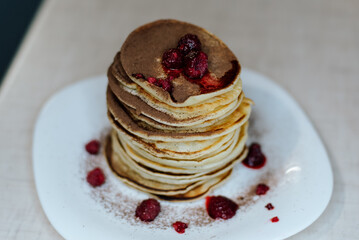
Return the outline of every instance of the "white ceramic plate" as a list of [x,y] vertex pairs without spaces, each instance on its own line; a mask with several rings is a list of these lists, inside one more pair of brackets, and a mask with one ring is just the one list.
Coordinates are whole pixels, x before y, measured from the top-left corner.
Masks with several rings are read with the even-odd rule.
[[[137,202],[149,197],[124,185],[111,174],[102,156],[94,157],[88,155],[84,150],[85,143],[93,138],[98,138],[109,125],[106,115],[105,93],[107,82],[106,76],[95,77],[73,84],[54,95],[44,106],[38,118],[35,128],[33,146],[33,165],[37,191],[43,208],[50,222],[63,237],[70,240],[113,239],[157,239],[282,239],[288,237],[306,228],[318,218],[327,206],[332,192],[333,182],[332,172],[326,150],[311,123],[299,106],[288,93],[267,78],[249,70],[243,70],[242,77],[246,95],[255,101],[251,118],[250,137],[249,142],[256,141],[260,143],[268,161],[266,166],[259,170],[249,169],[240,164],[235,167],[233,175],[227,182],[211,194],[222,195],[232,198],[245,197],[249,188],[264,180],[272,189],[263,197],[250,197],[250,201],[242,205],[234,218],[226,221],[220,220],[212,221],[198,209],[204,209],[204,199],[189,203],[176,203],[160,202],[163,210],[153,223],[145,224],[135,219],[133,215]],[[93,189],[86,182],[86,172],[97,165],[103,168],[107,177],[106,185]],[[170,226],[175,219],[190,222],[185,234],[178,234]],[[270,202],[276,207],[269,212],[264,206]],[[280,220],[275,224],[269,220],[276,215]]]

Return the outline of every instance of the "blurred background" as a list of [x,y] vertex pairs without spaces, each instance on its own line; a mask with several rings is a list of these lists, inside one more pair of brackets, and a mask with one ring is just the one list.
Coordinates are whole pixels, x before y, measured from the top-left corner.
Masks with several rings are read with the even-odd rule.
[[0,86],[6,72],[25,34],[42,1],[40,0],[0,0],[0,28],[2,32],[0,39]]

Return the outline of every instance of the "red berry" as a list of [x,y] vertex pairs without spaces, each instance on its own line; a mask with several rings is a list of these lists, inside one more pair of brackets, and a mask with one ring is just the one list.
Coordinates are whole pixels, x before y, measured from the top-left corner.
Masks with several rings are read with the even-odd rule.
[[157,83],[157,79],[153,77],[149,77],[148,76],[147,81],[152,84],[156,84]]
[[85,147],[86,151],[91,154],[95,154],[94,155],[98,153],[100,148],[100,142],[97,140],[93,140],[89,142],[85,145]]
[[169,77],[165,79],[160,79],[159,82],[162,88],[166,91],[171,92],[172,88],[171,78],[172,79],[174,78],[170,76],[171,77]]
[[258,169],[264,166],[266,162],[266,158],[264,154],[261,151],[261,146],[257,143],[252,143],[250,147],[249,146],[249,151],[247,157],[243,160],[243,164],[249,168]]
[[172,224],[176,232],[180,233],[181,234],[185,233],[185,229],[188,228],[188,225],[185,223],[178,221]]
[[144,79],[145,78],[143,74],[139,73],[135,73],[137,74],[133,74],[131,75],[137,79]]
[[270,189],[267,185],[263,184],[258,184],[256,190],[256,194],[259,195],[265,195],[268,190]]
[[214,219],[220,218],[225,219],[229,219],[233,217],[236,213],[238,206],[236,203],[229,199],[225,197],[221,196],[214,196],[212,197],[207,197],[206,200],[206,205],[207,211],[210,217]]
[[89,172],[88,171],[87,177],[87,181],[90,185],[94,187],[101,186],[105,181],[105,176],[103,172],[100,168],[96,168]]
[[200,81],[198,83],[204,88],[204,92],[212,90],[215,90],[223,87],[223,82],[216,78],[214,75],[210,74],[206,74],[206,75],[202,77]]
[[185,65],[184,72],[186,76],[192,79],[199,79],[203,77],[208,70],[208,59],[207,55],[203,52],[201,51],[197,52],[193,51],[186,55],[185,60]]
[[268,203],[265,207],[269,210],[273,210],[274,208],[274,206],[270,203]]
[[182,52],[179,49],[173,48],[171,49],[170,49],[165,52],[164,53],[162,57],[162,63],[166,68],[171,69],[178,69],[182,68],[183,64],[183,56]]
[[271,219],[271,223],[272,221],[274,223],[279,221],[279,219],[276,215],[276,217],[274,217]]
[[179,77],[183,70],[183,68],[179,69],[170,69],[164,68],[164,70],[167,75],[172,77],[175,78]]
[[171,81],[175,78],[173,76],[169,76],[165,79],[157,79],[153,77],[148,77],[147,80],[150,83],[162,88],[166,91],[171,92],[172,90],[172,85]]
[[202,50],[201,49],[201,43],[197,36],[193,34],[187,34],[184,36],[179,40],[177,48],[181,50],[184,54],[186,54],[193,50],[198,51]]
[[137,207],[135,216],[139,218],[140,218],[141,221],[149,222],[154,220],[157,216],[159,213],[161,209],[160,207],[160,203],[157,200],[153,199],[148,199],[143,201],[142,201],[140,205]]

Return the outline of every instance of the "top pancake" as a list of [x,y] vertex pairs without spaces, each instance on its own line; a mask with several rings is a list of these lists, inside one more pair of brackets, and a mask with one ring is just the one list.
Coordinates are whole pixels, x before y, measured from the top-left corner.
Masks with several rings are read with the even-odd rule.
[[[227,46],[218,38],[204,29],[191,24],[175,20],[159,20],[139,27],[130,34],[122,46],[120,59],[124,70],[129,78],[151,95],[159,100],[175,107],[192,105],[224,93],[233,89],[233,86],[236,81],[240,81],[239,76],[240,66],[235,56]],[[183,89],[182,95],[187,95],[180,101],[175,101],[170,97],[169,93],[149,83],[145,80],[132,77],[132,74],[140,73],[147,77],[165,78],[166,74],[163,69],[161,62],[162,56],[165,51],[171,48],[175,48],[180,38],[188,33],[197,35],[202,44],[202,49],[208,56],[208,70],[212,73],[219,79],[224,76],[233,69],[235,63],[238,70],[231,78],[226,87],[210,93],[196,95],[192,92],[190,93]],[[174,85],[174,91],[176,91],[176,85]]]

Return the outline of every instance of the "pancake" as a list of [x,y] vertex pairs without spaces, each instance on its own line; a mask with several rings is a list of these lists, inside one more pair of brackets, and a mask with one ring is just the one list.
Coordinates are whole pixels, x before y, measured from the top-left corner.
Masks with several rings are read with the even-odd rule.
[[[213,138],[224,135],[234,130],[244,124],[248,119],[250,115],[251,103],[245,99],[239,107],[230,115],[225,119],[219,122],[220,124],[215,124],[207,131],[202,132],[198,131],[185,130],[179,131],[169,131],[154,129],[149,127],[145,128],[141,126],[138,122],[131,118],[130,114],[126,112],[126,107],[125,109],[120,101],[116,103],[116,99],[110,91],[107,91],[107,95],[108,109],[110,113],[110,120],[115,128],[125,128],[126,130],[139,137],[151,140],[173,141],[176,142],[185,141],[204,140]],[[146,124],[143,121],[142,126]]]
[[[172,20],[159,20],[154,22],[144,25],[133,31],[127,38],[121,48],[122,53],[120,58],[123,65],[123,68],[129,77],[153,96],[162,102],[165,102],[173,106],[189,106],[196,102],[203,101],[222,94],[232,89],[235,82],[240,71],[240,66],[235,56],[229,48],[219,39],[211,33],[204,29],[189,23]],[[190,96],[182,103],[174,102],[166,92],[160,91],[148,84],[148,82],[132,77],[132,74],[141,73],[147,76],[158,78],[164,77],[165,73],[162,67],[160,60],[164,51],[177,45],[178,40],[187,33],[196,34],[202,43],[202,50],[208,54],[208,67],[218,78],[222,77],[233,68],[233,61],[238,69],[225,89],[220,90],[212,93]]]
[[[105,155],[110,168],[122,182],[138,190],[152,195],[157,198],[170,201],[189,201],[203,197],[230,177],[233,167],[247,156],[248,150],[245,144],[248,137],[248,120],[250,116],[252,101],[244,96],[240,74],[241,66],[233,53],[221,40],[203,28],[187,23],[175,20],[158,20],[135,29],[127,38],[118,52],[108,70],[108,86],[106,96],[107,100],[108,118],[113,128],[105,146]],[[200,39],[202,50],[208,57],[208,69],[202,79],[191,79],[181,70],[174,75],[162,66],[162,54],[170,48],[175,48],[179,39],[186,34],[194,34]],[[169,81],[170,89],[149,79],[151,78]],[[208,84],[215,87],[204,88]],[[202,81],[213,81],[208,83]]]
[[[143,115],[148,117],[160,123],[172,126],[191,126],[202,123],[207,120],[216,119],[232,110],[233,104],[229,105],[229,104],[218,107],[211,112],[206,111],[206,114],[195,116],[189,116],[183,113],[172,113],[165,109],[159,108],[160,107],[154,108],[149,104],[148,105],[149,101],[144,101],[139,97],[130,92],[126,91],[124,87],[117,81],[111,76],[109,76],[109,91],[111,91],[120,102],[130,108],[135,110],[137,115]],[[240,96],[237,98],[241,100],[243,96]],[[237,99],[233,99],[235,102]]]
[[[117,141],[114,133],[111,140],[113,144],[113,150],[119,155],[123,157],[117,160],[122,162],[120,164],[126,163],[130,168],[134,170],[145,179],[149,179],[155,181],[172,184],[187,184],[200,181],[218,176],[230,170],[237,161],[240,160],[239,156],[242,156],[240,152],[237,156],[231,156],[228,160],[220,162],[220,166],[204,171],[199,171],[195,173],[187,173],[186,169],[182,169],[182,173],[170,173],[164,164],[162,169],[156,168],[149,168],[134,160],[124,151],[123,144]],[[115,161],[111,163],[115,166]],[[246,151],[243,150],[242,153]]]
[[[166,114],[166,115],[160,117],[165,118],[167,114],[168,115],[176,120],[184,120],[190,118],[194,118],[198,117],[204,113],[209,114],[208,109],[217,110],[221,109],[230,104],[234,101],[237,100],[241,92],[241,81],[236,82],[235,89],[214,97],[210,100],[208,100],[195,104],[189,106],[181,107],[174,107],[167,104],[168,103],[161,102],[147,93],[140,87],[133,89],[125,86],[111,75],[108,75],[109,81],[109,86],[111,90],[122,102],[131,107],[136,109],[139,113],[143,109],[146,115],[155,118],[156,114],[152,113],[153,109]],[[218,117],[218,112],[217,115],[212,116],[212,119]],[[140,101],[142,103],[137,103]],[[227,109],[227,111],[232,108]],[[139,110],[138,107],[141,107]],[[137,104],[141,104],[140,106]]]
[[[170,183],[159,182],[155,180],[146,178],[129,166],[126,162],[122,160],[125,155],[124,153],[121,154],[122,158],[121,159],[119,154],[114,154],[113,149],[112,138],[109,137],[105,145],[105,154],[108,161],[109,165],[116,174],[117,177],[126,184],[136,189],[149,193],[157,198],[173,201],[185,201],[198,199],[208,193],[210,189],[212,189],[227,180],[232,171],[231,167],[218,171],[208,179],[198,179],[198,181],[189,182],[187,184],[176,181],[176,184]],[[247,152],[240,154],[236,160],[237,161],[243,160]]]
[[159,171],[166,171],[172,173],[202,173],[216,168],[220,165],[224,164],[238,155],[244,148],[245,143],[247,139],[247,133],[245,128],[244,131],[240,131],[234,137],[233,141],[228,141],[229,144],[223,145],[218,150],[213,152],[209,155],[197,158],[184,160],[180,159],[161,158],[149,154],[145,152],[140,149],[136,149],[136,150],[122,140],[120,140],[125,151],[133,160],[149,168],[155,169]]

